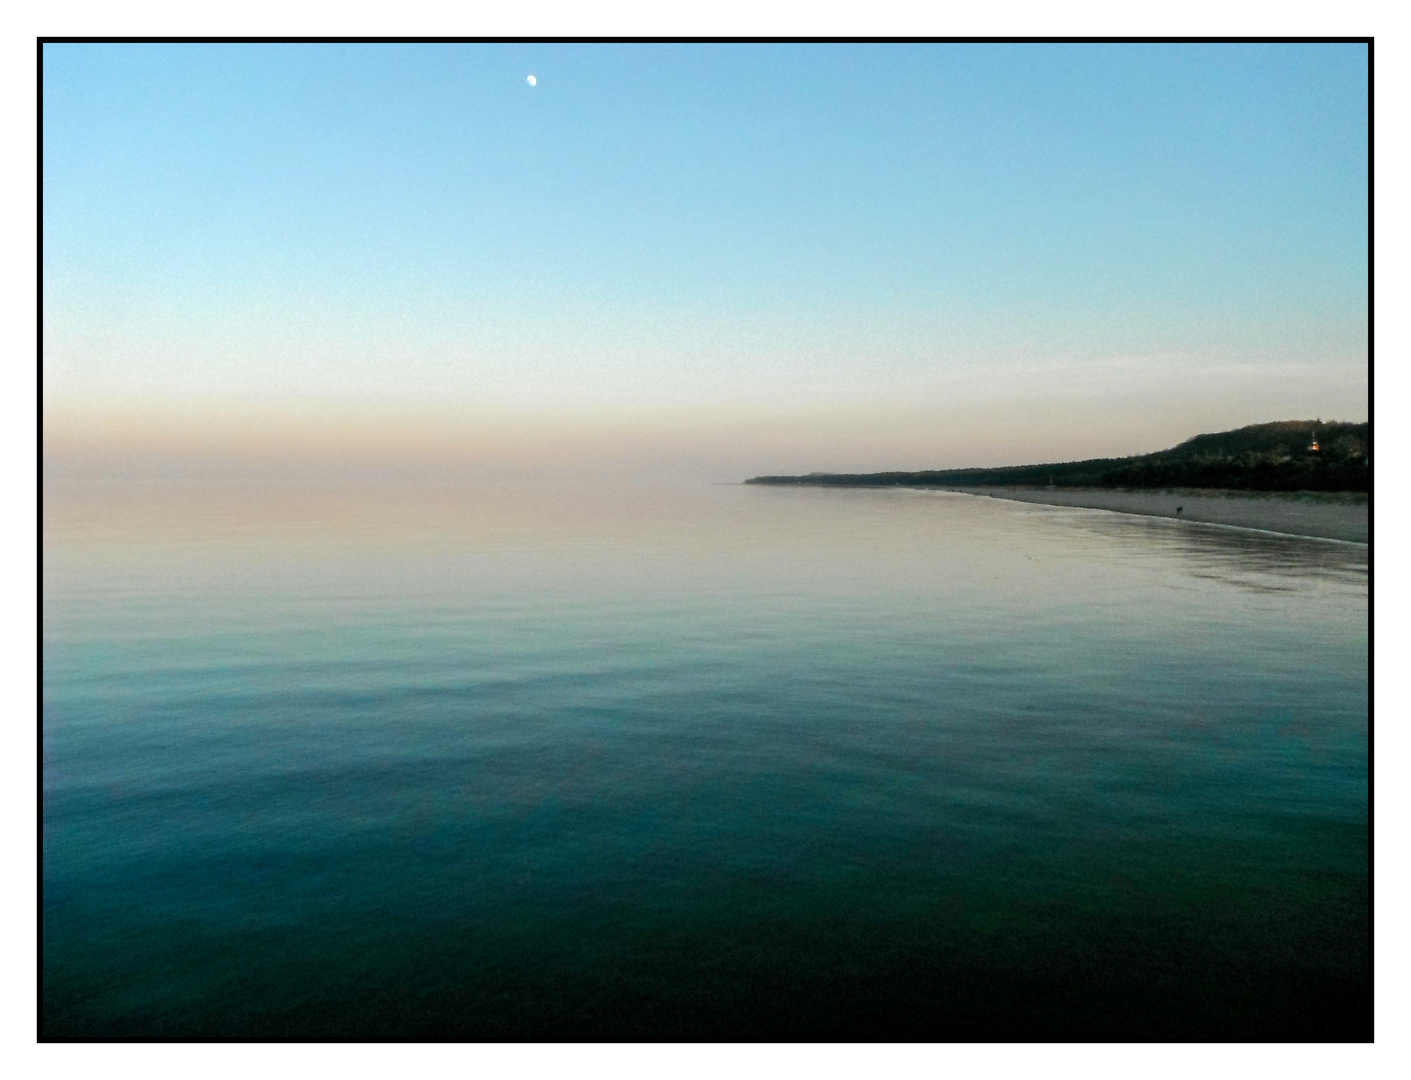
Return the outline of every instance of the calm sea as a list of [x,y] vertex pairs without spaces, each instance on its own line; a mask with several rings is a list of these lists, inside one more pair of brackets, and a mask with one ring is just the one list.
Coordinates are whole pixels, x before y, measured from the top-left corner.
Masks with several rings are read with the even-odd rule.
[[332,489],[48,481],[44,514],[42,1031],[45,1036],[541,1039],[1367,1039],[1371,1033],[1368,807],[1368,560],[1366,547],[944,493],[719,486],[515,484]]

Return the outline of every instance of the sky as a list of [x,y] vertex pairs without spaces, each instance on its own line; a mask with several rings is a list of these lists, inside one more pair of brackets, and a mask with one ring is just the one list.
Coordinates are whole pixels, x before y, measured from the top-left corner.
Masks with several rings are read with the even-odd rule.
[[386,469],[487,476],[656,474],[728,481],[759,473],[994,465],[1146,452],[1206,431],[1280,419],[1368,418],[1368,77],[1365,45],[49,45],[43,48],[43,393],[46,470]]

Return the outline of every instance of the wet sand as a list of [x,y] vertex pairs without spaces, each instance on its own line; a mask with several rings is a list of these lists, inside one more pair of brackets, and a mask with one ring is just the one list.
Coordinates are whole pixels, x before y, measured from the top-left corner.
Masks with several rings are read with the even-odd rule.
[[1296,493],[1179,489],[1148,491],[1079,488],[1059,489],[1007,487],[957,487],[947,489],[973,495],[1060,506],[1073,506],[1264,530],[1286,534],[1365,543],[1369,541],[1369,508],[1366,496],[1352,493]]

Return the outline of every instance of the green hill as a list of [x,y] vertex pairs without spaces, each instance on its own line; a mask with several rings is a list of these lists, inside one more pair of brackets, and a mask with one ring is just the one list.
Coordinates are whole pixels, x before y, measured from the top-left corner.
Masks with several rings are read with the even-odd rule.
[[861,474],[816,473],[803,476],[759,476],[745,483],[841,486],[990,486],[1137,488],[1187,487],[1269,491],[1370,491],[1370,424],[1314,421],[1275,422],[1196,436],[1172,448],[1140,456],[1018,466]]

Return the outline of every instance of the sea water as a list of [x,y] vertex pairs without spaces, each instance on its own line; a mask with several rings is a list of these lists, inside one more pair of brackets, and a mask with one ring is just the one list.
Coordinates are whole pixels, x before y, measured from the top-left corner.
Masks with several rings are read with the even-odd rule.
[[1368,804],[1368,548],[1193,524],[936,492],[685,485],[514,483],[316,486],[63,481],[45,484],[43,590],[42,1034],[50,1038],[857,1039],[1363,1039],[1371,1036]]

